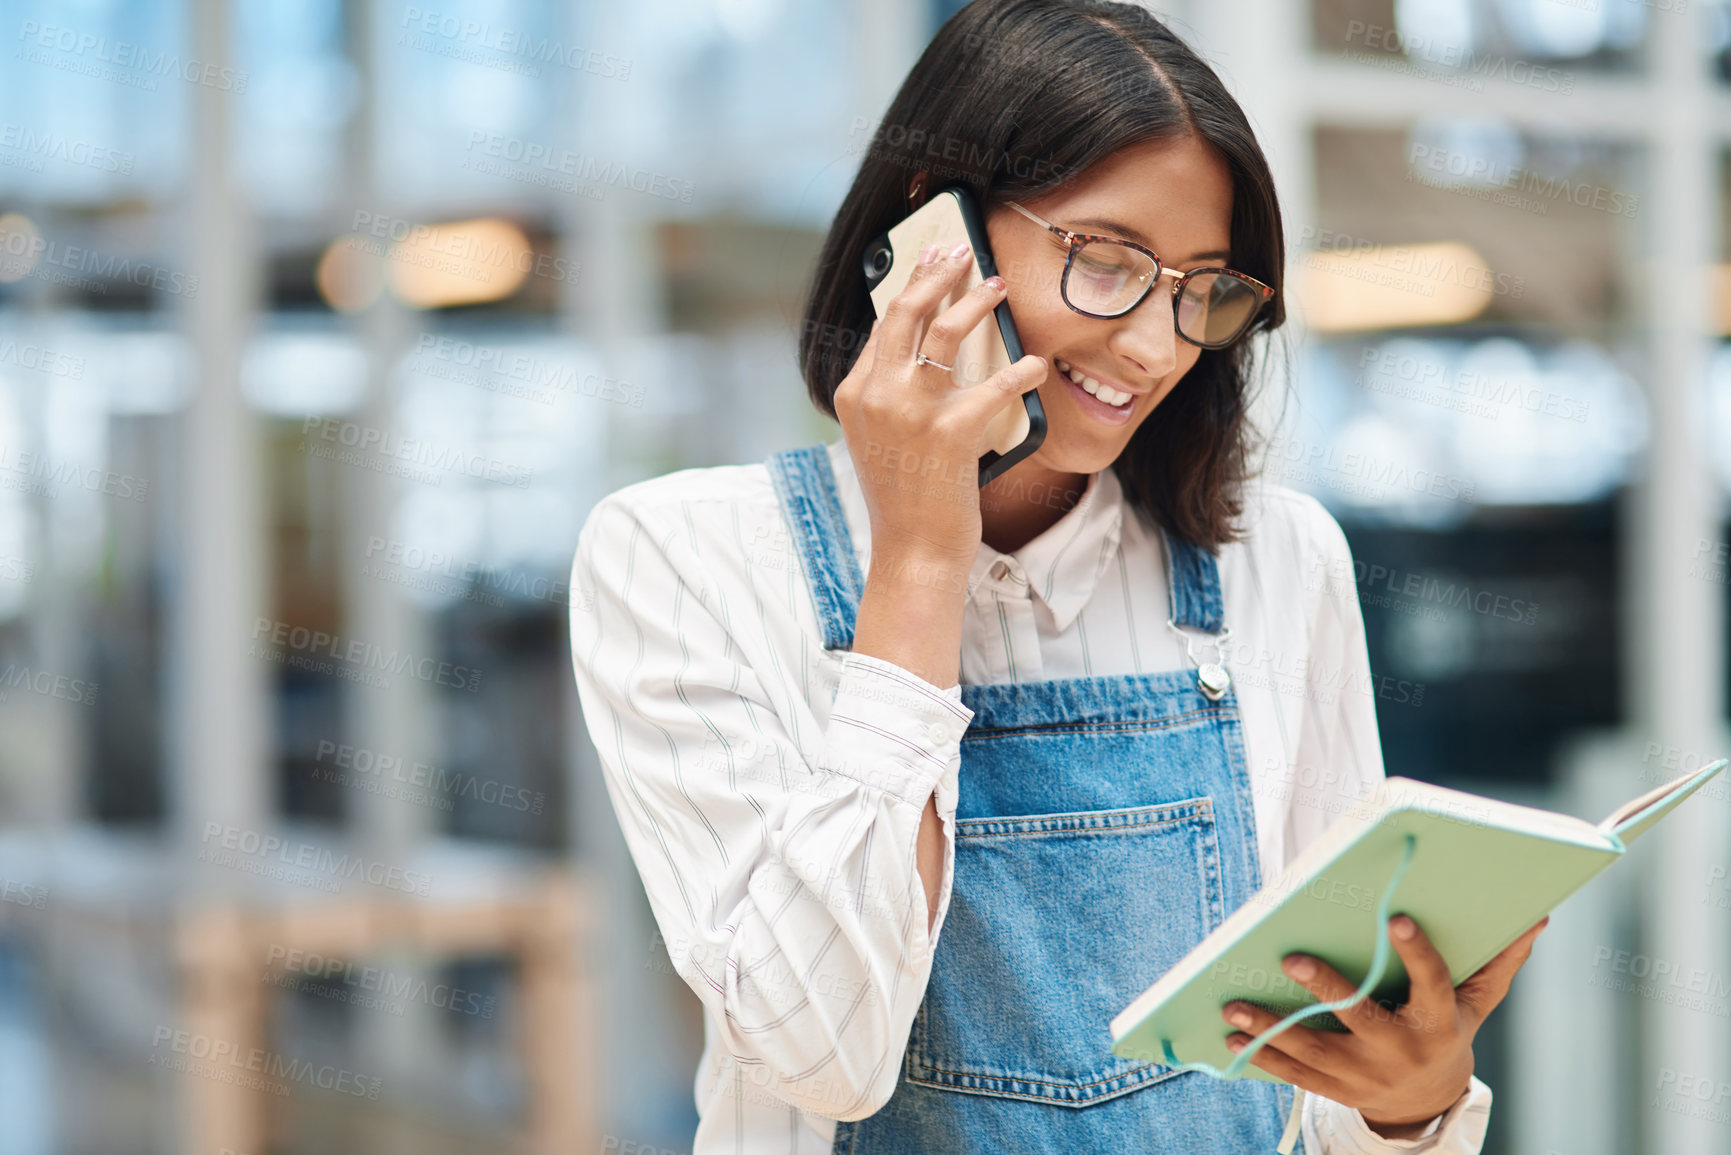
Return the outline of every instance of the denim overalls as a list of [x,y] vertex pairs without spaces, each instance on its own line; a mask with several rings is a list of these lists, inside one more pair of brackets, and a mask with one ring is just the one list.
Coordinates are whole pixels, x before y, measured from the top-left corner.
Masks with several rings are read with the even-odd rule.
[[[838,1122],[832,1155],[1143,1152],[1165,1155],[1240,1155],[1275,1151],[1295,1089],[1246,1077],[1230,1081],[1112,1055],[1109,1022],[1260,886],[1252,797],[1234,689],[1210,702],[1187,669],[1160,673],[961,686],[961,701],[975,713],[961,743],[952,896],[895,1091],[883,1110],[862,1121]],[[807,576],[828,650],[849,648],[863,583],[824,445],[772,454],[767,463]],[[1172,619],[1183,627],[1219,632],[1224,608],[1215,557],[1167,533]]]

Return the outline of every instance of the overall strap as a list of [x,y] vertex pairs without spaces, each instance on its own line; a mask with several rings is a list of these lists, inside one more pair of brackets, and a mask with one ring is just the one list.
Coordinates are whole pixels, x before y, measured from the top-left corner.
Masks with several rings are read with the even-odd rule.
[[1161,526],[1169,565],[1170,614],[1174,624],[1216,634],[1222,629],[1224,609],[1217,561],[1214,555],[1202,547],[1181,539]]
[[766,462],[776,492],[790,526],[806,572],[826,650],[851,649],[858,606],[865,584],[854,549],[837,489],[827,447],[822,444],[773,453]]

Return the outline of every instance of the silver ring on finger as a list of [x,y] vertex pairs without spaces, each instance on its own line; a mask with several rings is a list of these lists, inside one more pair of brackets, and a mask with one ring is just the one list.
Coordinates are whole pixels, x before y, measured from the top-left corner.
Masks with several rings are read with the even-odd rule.
[[916,359],[916,364],[923,365],[930,365],[941,369],[947,372],[953,372],[953,367],[936,361],[922,352]]

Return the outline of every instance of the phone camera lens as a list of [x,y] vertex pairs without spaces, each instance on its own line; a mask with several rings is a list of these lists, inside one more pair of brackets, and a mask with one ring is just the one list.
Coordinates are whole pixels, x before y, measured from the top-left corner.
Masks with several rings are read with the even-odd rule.
[[864,270],[868,278],[876,279],[881,277],[890,270],[892,262],[892,252],[890,248],[881,244],[876,244],[867,249],[864,259]]

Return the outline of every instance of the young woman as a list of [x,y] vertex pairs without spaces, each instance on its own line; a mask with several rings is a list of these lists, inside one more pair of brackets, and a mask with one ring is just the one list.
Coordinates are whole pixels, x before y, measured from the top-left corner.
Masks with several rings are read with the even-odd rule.
[[[1247,478],[1249,336],[1282,323],[1283,237],[1272,178],[1241,110],[1207,66],[1143,8],[1091,0],[975,0],[940,29],[893,101],[827,238],[810,296],[799,353],[814,404],[840,422],[842,438],[755,464],[679,471],[610,494],[585,523],[573,572],[572,644],[581,701],[622,826],[673,964],[704,1003],[707,1042],[696,1080],[699,1154],[1140,1151],[1190,1155],[1275,1150],[1295,1090],[1115,1058],[1106,1023],[1381,778],[1374,695],[1345,536],[1313,498]],[[1472,1037],[1526,958],[1542,922],[1457,989],[1420,928],[1397,917],[1389,935],[1414,984],[1398,1015],[1368,1002],[1341,1014],[1348,1033],[1291,1027],[1252,1061],[1304,1090],[1301,1151],[1477,1153],[1492,1094],[1473,1074]],[[967,267],[966,251],[930,254],[876,323],[860,266],[866,243],[952,181],[975,194],[1001,274],[947,306]],[[975,476],[989,422],[1037,388],[1050,425],[1039,451],[981,490]],[[960,387],[949,372],[960,340],[1007,298],[1028,356],[980,386]],[[1356,989],[1323,961],[1289,957],[1289,974],[1324,1000]],[[1221,1013],[1246,1041],[1276,1017],[1235,1003]]]

